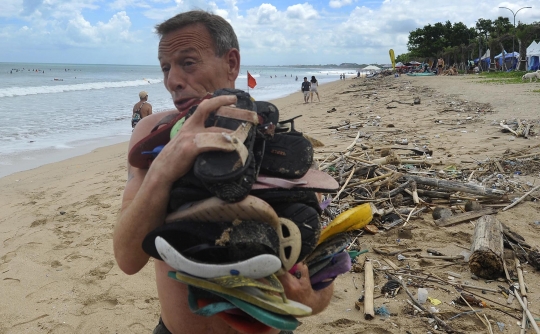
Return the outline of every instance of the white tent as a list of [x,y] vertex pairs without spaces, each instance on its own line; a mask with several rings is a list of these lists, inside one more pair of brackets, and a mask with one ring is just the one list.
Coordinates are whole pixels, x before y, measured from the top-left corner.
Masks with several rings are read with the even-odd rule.
[[532,70],[537,69],[539,68],[540,58],[540,43],[533,41],[526,50],[527,62],[527,70]]
[[361,69],[364,70],[380,70],[380,68],[376,66],[370,65],[367,66]]
[[490,50],[489,48],[481,58],[482,60],[486,58],[490,58]]
[[540,43],[533,41],[530,46],[526,49],[527,57],[534,56],[539,56],[540,54]]

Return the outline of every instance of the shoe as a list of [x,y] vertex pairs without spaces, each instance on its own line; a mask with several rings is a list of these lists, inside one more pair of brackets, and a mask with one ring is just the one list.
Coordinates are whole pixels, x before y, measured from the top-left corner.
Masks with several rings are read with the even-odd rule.
[[300,232],[302,245],[301,250],[295,262],[296,263],[303,261],[315,248],[320,235],[321,227],[317,210],[310,206],[302,203],[294,203],[290,204],[282,204],[273,206],[278,216],[288,219],[295,223]]

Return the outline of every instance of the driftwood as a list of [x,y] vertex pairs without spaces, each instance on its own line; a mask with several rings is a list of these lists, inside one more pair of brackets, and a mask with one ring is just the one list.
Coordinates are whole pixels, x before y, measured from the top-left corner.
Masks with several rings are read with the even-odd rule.
[[435,220],[435,224],[440,227],[445,227],[457,224],[463,222],[478,218],[483,216],[493,214],[497,212],[496,208],[489,207],[478,211],[473,211],[461,213],[453,216],[442,218]]
[[373,266],[372,262],[368,260],[364,265],[365,278],[364,295],[364,316],[366,320],[372,320],[375,314],[374,309],[374,283],[373,270]]
[[486,188],[487,187],[471,184],[464,184],[460,182],[423,177],[411,175],[405,175],[405,178],[414,180],[419,184],[427,185],[441,189],[447,189],[447,190],[463,192],[477,195],[488,196],[496,196],[503,195],[507,192],[501,190]]
[[504,249],[503,242],[503,232],[501,223],[493,216],[482,216],[477,222],[474,232],[471,248],[471,255],[469,259],[469,267],[471,272],[482,278],[493,279],[500,277],[504,273],[503,262]]

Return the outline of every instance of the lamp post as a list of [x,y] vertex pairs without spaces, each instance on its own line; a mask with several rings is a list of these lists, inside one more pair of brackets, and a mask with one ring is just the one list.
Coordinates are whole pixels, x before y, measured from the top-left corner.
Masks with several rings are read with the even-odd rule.
[[[533,7],[528,6],[527,7],[523,7],[519,9],[514,13],[510,8],[506,7],[500,7],[498,8],[507,9],[512,12],[513,16],[513,25],[514,29],[513,34],[513,38],[512,43],[513,41],[512,52],[513,59],[515,55],[514,56],[515,49],[514,51],[514,46],[515,28],[515,18],[517,14],[520,10],[528,8],[529,9]],[[504,50],[503,51],[504,53]]]

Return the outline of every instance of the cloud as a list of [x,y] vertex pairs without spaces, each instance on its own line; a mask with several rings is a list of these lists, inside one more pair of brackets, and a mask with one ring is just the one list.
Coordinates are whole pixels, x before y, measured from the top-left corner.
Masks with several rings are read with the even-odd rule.
[[329,6],[332,8],[339,8],[352,4],[352,0],[332,0],[329,2]]
[[[0,17],[2,21],[0,31],[3,47],[0,51],[0,60],[17,59],[13,50],[39,61],[42,53],[34,50],[47,50],[53,60],[55,54],[62,60],[65,55],[79,55],[82,60],[97,55],[110,62],[121,63],[127,60],[136,63],[155,63],[155,47],[157,40],[153,32],[153,26],[180,12],[196,9],[208,10],[221,16],[231,23],[239,37],[243,64],[313,64],[351,62],[366,63],[377,62],[388,63],[388,49],[393,48],[397,54],[405,53],[409,32],[429,24],[446,21],[461,22],[470,27],[480,18],[494,19],[500,16],[512,18],[510,11],[497,8],[502,5],[517,10],[518,6],[505,2],[498,4],[486,1],[475,3],[475,10],[470,10],[469,0],[459,0],[433,5],[431,0],[365,0],[326,0],[322,2],[281,1],[261,0],[109,0],[1,0]],[[526,9],[519,12],[515,20],[527,23],[540,20],[540,11]],[[523,6],[540,7],[540,0],[524,0]],[[79,58],[75,57],[74,62],[79,62]]]

